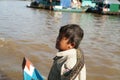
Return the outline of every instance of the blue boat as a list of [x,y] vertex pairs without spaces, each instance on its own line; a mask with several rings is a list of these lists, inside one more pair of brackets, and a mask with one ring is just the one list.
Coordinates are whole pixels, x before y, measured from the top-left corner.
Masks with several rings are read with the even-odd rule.
[[60,5],[57,5],[53,6],[53,10],[56,11],[70,12],[78,12],[78,13],[82,12],[86,12],[88,8],[87,6],[82,6],[82,0],[76,0],[70,1],[72,0],[60,0]]

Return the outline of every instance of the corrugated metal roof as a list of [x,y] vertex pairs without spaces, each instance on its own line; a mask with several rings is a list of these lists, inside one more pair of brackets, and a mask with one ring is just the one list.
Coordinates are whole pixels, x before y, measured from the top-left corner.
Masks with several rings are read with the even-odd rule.
[[109,4],[114,3],[117,4],[115,3],[120,4],[120,1],[116,0],[104,0],[104,3],[109,3]]
[[120,1],[116,0],[92,0],[92,2],[99,3],[103,3],[101,2],[111,4],[112,3],[116,4],[120,4]]

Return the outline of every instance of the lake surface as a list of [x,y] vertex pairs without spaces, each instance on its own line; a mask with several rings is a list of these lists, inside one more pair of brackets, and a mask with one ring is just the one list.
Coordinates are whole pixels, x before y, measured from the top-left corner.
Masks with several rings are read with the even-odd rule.
[[23,57],[26,57],[30,59],[34,65],[40,72],[42,74],[47,77],[52,63],[52,59],[55,55],[57,51],[54,46],[55,45],[56,37],[57,37],[60,26],[66,25],[71,23],[78,24],[83,28],[85,34],[84,38],[81,43],[80,46],[84,52],[86,65],[87,69],[87,80],[120,80],[120,27],[120,16],[116,16],[102,15],[87,13],[75,13],[59,12],[55,12],[47,10],[39,9],[26,8],[26,5],[31,3],[28,1],[4,0],[0,0],[0,72],[4,73],[6,76],[12,80],[22,80],[22,66],[21,68]]

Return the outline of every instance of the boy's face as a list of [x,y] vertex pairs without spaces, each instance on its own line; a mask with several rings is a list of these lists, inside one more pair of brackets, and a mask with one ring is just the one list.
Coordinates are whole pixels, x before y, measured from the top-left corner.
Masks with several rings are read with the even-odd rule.
[[73,48],[73,45],[70,43],[67,42],[70,40],[65,37],[61,38],[60,40],[59,36],[56,41],[56,47],[59,51],[63,51],[68,50]]

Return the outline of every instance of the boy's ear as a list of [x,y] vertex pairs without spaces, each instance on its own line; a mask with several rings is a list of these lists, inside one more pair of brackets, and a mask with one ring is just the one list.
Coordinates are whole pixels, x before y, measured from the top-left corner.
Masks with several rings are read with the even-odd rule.
[[69,45],[69,49],[71,49],[75,47],[75,43],[70,43]]
[[71,43],[71,45],[74,49],[75,46],[75,43]]
[[75,43],[69,43],[68,45],[68,49],[71,49],[75,47]]

